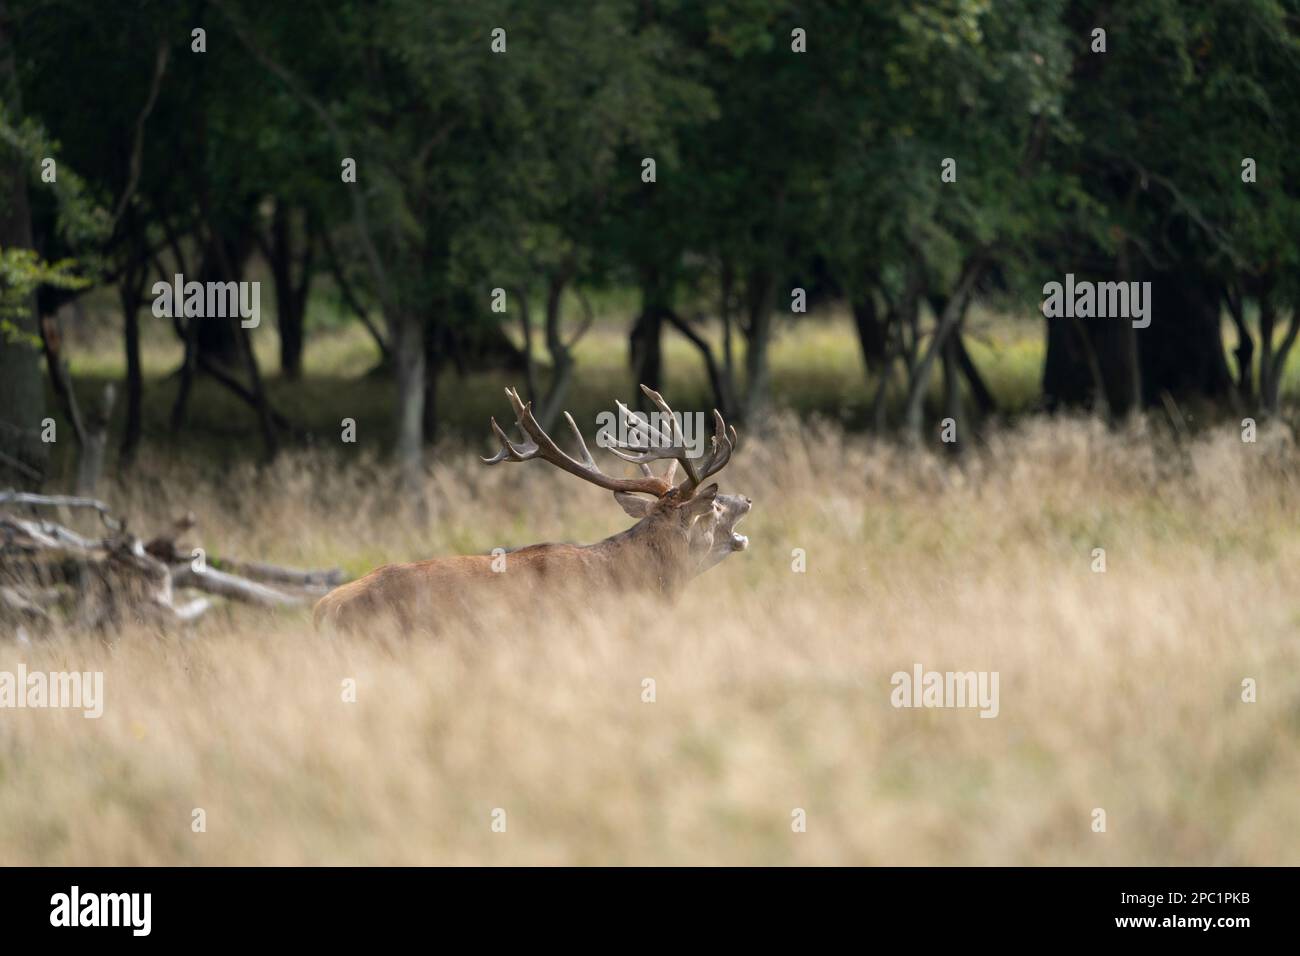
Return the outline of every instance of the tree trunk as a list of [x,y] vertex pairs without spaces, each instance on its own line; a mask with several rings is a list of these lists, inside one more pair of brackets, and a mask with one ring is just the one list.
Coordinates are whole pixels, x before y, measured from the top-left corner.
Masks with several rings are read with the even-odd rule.
[[979,413],[983,416],[993,414],[997,409],[996,400],[978,370],[964,343],[960,329],[953,335],[959,368],[969,385]]
[[1254,342],[1245,319],[1244,300],[1240,284],[1232,283],[1225,293],[1225,301],[1233,321],[1237,336],[1237,344],[1234,350],[1234,354],[1237,364],[1237,385],[1239,394],[1244,404],[1248,407],[1254,400],[1253,366]]
[[1150,328],[1133,331],[1137,334],[1142,376],[1142,398],[1147,407],[1159,403],[1161,393],[1166,391],[1174,398],[1200,396],[1217,401],[1227,400],[1233,395],[1234,385],[1226,357],[1221,328],[1220,307],[1223,291],[1220,285],[1196,266],[1152,276]]
[[[205,315],[197,318],[191,317],[186,321],[198,323],[194,339],[200,360],[233,369],[238,367],[242,358],[237,316],[224,318]],[[198,281],[206,286],[207,282],[240,282],[248,250],[239,243],[228,242],[223,238],[213,235],[202,259]]]
[[733,340],[734,310],[733,303],[734,268],[729,260],[724,260],[721,271],[720,288],[720,311],[723,327],[723,357],[725,380],[732,400],[729,404],[734,408],[736,373]]
[[942,361],[944,381],[944,417],[952,420],[955,441],[946,446],[951,453],[959,453],[966,441],[966,423],[964,419],[962,407],[958,353],[958,336],[955,329],[947,338],[942,349]]
[[914,441],[920,439],[923,422],[924,403],[933,366],[950,336],[958,330],[973,291],[985,269],[985,261],[982,255],[976,254],[966,260],[961,275],[953,292],[941,314],[937,315],[934,333],[924,354],[915,364],[906,403],[904,421],[909,437]]
[[1271,378],[1272,386],[1268,410],[1271,414],[1275,414],[1279,411],[1281,386],[1287,358],[1297,339],[1297,335],[1300,331],[1300,311],[1293,308],[1290,317],[1287,331],[1275,354],[1273,371]]
[[[271,461],[279,451],[274,416],[257,361],[249,328],[244,328],[240,315],[224,318],[208,316],[200,323],[197,339],[199,364],[205,367],[220,367],[229,363],[224,359],[225,344],[215,353],[204,349],[205,331],[211,343],[223,343],[229,338],[234,344],[233,361],[243,365],[247,374],[263,441],[265,461]],[[255,228],[250,220],[244,220],[231,238],[209,231],[209,255],[205,257],[202,273],[206,283],[210,274],[218,280],[241,282],[245,266],[254,242]],[[207,201],[204,197],[203,208],[208,211]]]
[[[39,485],[48,463],[48,446],[41,441],[41,423],[45,415],[45,394],[40,365],[41,351],[34,296],[30,297],[18,315],[10,318],[11,328],[0,327],[0,485],[11,484],[25,487]],[[0,142],[0,232],[0,251],[33,248],[27,189],[28,161],[15,149]],[[9,123],[20,124],[22,116],[11,36],[12,25],[6,2],[0,0],[0,101],[6,105]]]
[[851,307],[855,327],[865,366],[868,372],[878,371],[886,360],[888,340],[887,327],[879,314],[874,295],[868,290],[853,297]]
[[295,254],[292,221],[292,208],[277,199],[272,219],[269,241],[265,243],[268,261],[274,282],[280,350],[279,354],[281,374],[293,382],[301,378],[306,298],[311,279],[313,238],[309,230],[305,238],[298,265],[299,278],[295,280],[294,272]]
[[[1134,328],[1130,317],[1047,319],[1047,350],[1043,382],[1044,399],[1049,408],[1086,405],[1102,397],[1115,417],[1121,417],[1139,406],[1148,408],[1160,405],[1165,392],[1175,401],[1197,398],[1226,403],[1234,402],[1236,387],[1227,363],[1220,325],[1220,305],[1224,292],[1217,282],[1193,266],[1140,277],[1151,282],[1148,328]],[[1097,374],[1088,368],[1095,357]],[[1102,395],[1094,381],[1099,375]]]
[[675,312],[669,311],[664,314],[666,320],[700,351],[714,397],[714,407],[726,418],[732,416],[733,401],[730,386],[716,360],[710,343],[692,327],[688,322]]
[[[631,363],[635,386],[643,384],[657,390],[662,390],[662,326],[664,310],[667,305],[657,270],[649,270],[643,278],[641,311],[634,323],[629,340]],[[636,393],[638,408],[645,408],[645,398],[637,388]]]
[[545,336],[552,367],[552,376],[544,397],[540,402],[538,420],[544,429],[549,431],[558,420],[571,385],[574,369],[574,362],[571,350],[564,340],[561,327],[563,294],[571,275],[571,269],[566,267],[551,277],[548,283],[545,307]]
[[425,445],[430,447],[437,442],[439,430],[437,393],[444,357],[443,344],[440,340],[440,329],[437,316],[432,316],[424,325],[424,395],[422,413],[422,438]]
[[[986,416],[996,411],[996,401],[975,364],[965,344],[963,331],[960,325],[948,335],[952,342],[953,353],[952,357],[961,376],[965,378],[970,388],[972,397],[980,416]],[[948,298],[941,295],[929,296],[930,305],[934,315],[939,316],[943,314],[947,306]],[[945,362],[950,357],[945,351]]]
[[326,256],[327,267],[345,304],[350,308],[369,333],[380,351],[380,363],[371,374],[381,370],[385,375],[391,370],[392,362],[391,348],[371,319],[366,308],[357,296],[343,268],[327,229],[320,229],[317,234],[320,243]]
[[391,321],[389,340],[393,343],[396,375],[397,399],[395,404],[396,424],[396,451],[402,483],[406,492],[414,492],[421,486],[423,475],[423,425],[426,379],[425,370],[426,356],[423,325],[416,316],[405,313]]
[[94,413],[87,416],[85,436],[79,450],[75,491],[78,496],[94,497],[103,468],[108,439],[108,433],[116,392],[114,384],[108,383],[104,388],[98,409]]
[[[255,395],[261,393],[261,380],[251,348],[245,349],[246,330],[241,327],[239,315],[224,318],[204,315],[183,317],[184,360],[180,372],[180,383],[171,416],[171,428],[178,431],[184,423],[195,374],[202,368],[216,367],[233,372],[242,365],[248,371]],[[202,283],[240,281],[251,248],[252,236],[251,227],[246,227],[233,240],[208,232],[197,280]],[[273,454],[274,436],[264,434],[268,455]],[[175,306],[178,315],[183,315],[183,302]],[[185,282],[192,281],[192,276],[185,275]]]
[[[197,341],[201,320],[196,317],[189,317],[182,320],[183,342],[183,359],[179,374],[178,390],[173,403],[170,418],[170,428],[173,433],[178,432],[185,423],[188,403],[198,366],[199,351]],[[176,314],[181,315],[179,309]]]
[[540,399],[530,310],[526,291],[521,287],[513,287],[507,291],[516,301],[519,311],[521,332],[523,344],[522,353],[527,402],[536,402]]
[[1260,410],[1267,415],[1275,415],[1280,409],[1281,382],[1287,358],[1300,332],[1300,312],[1293,309],[1288,328],[1281,342],[1274,344],[1277,312],[1272,290],[1273,282],[1261,283],[1259,299],[1261,349],[1260,366]]
[[143,304],[143,284],[146,274],[145,263],[141,263],[139,269],[126,268],[119,283],[118,292],[124,318],[124,344],[126,368],[125,387],[127,402],[125,424],[119,452],[119,466],[127,470],[134,462],[142,436],[142,414],[143,386],[138,313]]
[[773,299],[775,292],[775,277],[765,270],[759,269],[750,274],[746,291],[748,323],[744,330],[746,339],[746,391],[741,418],[751,421],[771,402],[769,348],[773,326]]
[[273,410],[265,389],[248,329],[242,327],[237,318],[228,322],[233,328],[251,384],[251,390],[255,400],[255,407],[262,436],[265,460],[269,462],[275,457],[279,449]]

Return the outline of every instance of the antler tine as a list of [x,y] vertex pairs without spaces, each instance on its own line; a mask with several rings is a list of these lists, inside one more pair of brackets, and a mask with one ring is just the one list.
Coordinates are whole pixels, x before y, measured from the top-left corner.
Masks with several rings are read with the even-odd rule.
[[560,449],[535,419],[531,409],[531,402],[524,403],[514,388],[508,388],[506,392],[516,413],[517,422],[522,431],[538,446],[538,452],[544,459],[563,466],[560,460],[581,467],[580,463],[576,462]]
[[685,439],[683,435],[675,413],[660,393],[642,383],[641,390],[668,420],[672,445],[682,449],[682,454],[674,456],[681,464],[687,475],[692,487],[699,484],[701,477],[695,464],[685,452]]
[[[639,464],[665,457],[664,450],[671,456],[672,440],[671,434],[652,425],[649,420],[628,409],[622,402],[616,401],[622,423],[630,428],[631,433],[638,436],[644,433],[647,437],[643,440],[633,439],[620,443],[616,440],[612,440],[609,446],[610,450],[624,460]],[[631,454],[623,449],[631,449]]]
[[[669,459],[668,467],[666,468],[661,480],[665,481],[667,484],[672,485],[675,479],[678,467],[678,459]],[[643,463],[638,463],[638,467],[642,474],[653,478],[654,473],[649,464]]]
[[[683,441],[679,441],[664,427],[655,428],[647,419],[631,411],[623,403],[617,402],[623,421],[649,433],[650,437],[644,442],[627,441],[621,446],[612,443],[608,449],[620,459],[636,464],[645,469],[651,461],[668,460],[670,464],[663,479],[671,485],[675,481],[678,463],[684,465],[689,473],[694,474],[694,467]],[[631,453],[623,449],[632,449]]]
[[516,414],[516,421],[525,437],[524,442],[518,445],[513,443],[496,421],[495,417],[490,417],[490,425],[502,448],[494,457],[482,459],[486,464],[494,464],[504,461],[526,461],[538,457],[540,450],[538,443],[530,437],[528,429],[524,426],[524,416],[532,417],[514,389],[506,387],[505,391],[513,406]]
[[493,416],[490,420],[491,428],[502,446],[501,450],[495,455],[490,458],[481,458],[486,464],[494,464],[504,461],[526,461],[536,457],[539,449],[535,442],[528,441],[517,447],[509,438]]
[[589,468],[595,469],[597,467],[595,462],[582,435],[570,413],[566,411],[563,414],[576,440],[582,455],[582,462]]
[[495,418],[491,419],[491,428],[503,448],[493,457],[482,459],[490,465],[506,461],[526,461],[539,458],[591,483],[608,490],[651,494],[660,497],[673,488],[671,482],[651,475],[635,479],[620,479],[606,475],[597,467],[581,434],[571,416],[565,411],[565,417],[579,444],[582,460],[575,460],[559,448],[533,416],[530,403],[524,403],[514,388],[506,388],[506,394],[515,412],[517,424],[526,437],[525,443],[515,445],[497,423]]
[[727,434],[727,425],[719,411],[714,408],[714,435],[711,439],[712,451],[703,477],[714,475],[726,467],[736,446],[731,436],[736,433],[736,428],[732,429],[731,434]]
[[673,434],[661,426],[656,427],[644,416],[638,412],[631,411],[624,403],[616,400],[616,405],[619,411],[621,420],[624,424],[630,424],[633,428],[634,433],[643,433],[648,436],[644,444],[630,441],[623,446],[638,451],[644,451],[654,448],[669,447],[673,445]]
[[738,438],[735,428],[727,426],[719,411],[714,409],[715,432],[711,439],[711,453],[709,459],[700,476],[702,480],[718,472],[728,463],[736,445]]
[[675,443],[684,444],[684,438],[674,412],[660,393],[643,384],[640,386],[642,391],[668,419],[671,437]]

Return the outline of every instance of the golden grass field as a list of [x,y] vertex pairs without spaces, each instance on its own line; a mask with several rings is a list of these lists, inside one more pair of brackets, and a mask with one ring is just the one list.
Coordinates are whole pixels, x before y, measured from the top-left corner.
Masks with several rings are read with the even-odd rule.
[[[676,606],[598,595],[563,617],[508,614],[436,640],[365,640],[313,635],[307,614],[218,608],[189,633],[126,632],[113,639],[73,634],[26,646],[0,641],[0,670],[104,670],[106,703],[101,720],[49,709],[0,712],[0,862],[8,864],[1300,864],[1300,467],[1300,453],[1280,426],[1248,445],[1233,428],[1205,433],[1186,444],[1083,420],[1041,419],[994,433],[962,463],[785,417],[746,433],[721,485],[756,501],[743,527],[752,546],[696,580]],[[147,456],[130,487],[107,487],[105,497],[144,532],[192,508],[209,552],[360,573],[379,563],[550,540],[594,541],[629,524],[609,495],[537,463],[486,469],[475,458],[487,444],[442,448],[425,487],[425,515],[400,496],[388,467],[323,451],[287,453],[266,471],[236,463],[226,471]],[[919,662],[929,669],[1000,673],[1000,713],[892,708],[890,676]],[[1241,701],[1242,679],[1257,681],[1258,702]],[[1094,807],[1107,811],[1107,832],[1092,832]],[[793,809],[806,810],[807,832],[792,832]],[[1107,572],[1092,571],[1095,547],[1106,548]],[[792,571],[793,548],[806,550],[806,573]],[[206,832],[191,831],[193,809],[206,811]],[[656,702],[642,702],[643,679],[656,681]],[[494,809],[506,810],[506,832],[492,831]],[[342,700],[347,679],[356,680],[356,702]]]

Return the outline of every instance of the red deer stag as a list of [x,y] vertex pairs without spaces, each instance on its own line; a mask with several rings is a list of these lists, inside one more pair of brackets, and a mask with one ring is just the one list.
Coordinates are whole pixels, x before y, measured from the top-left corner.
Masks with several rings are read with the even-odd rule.
[[[749,497],[720,494],[716,483],[702,484],[727,464],[737,443],[736,431],[714,410],[715,430],[708,453],[699,461],[691,459],[677,418],[659,393],[643,385],[642,390],[661,413],[657,424],[617,403],[628,441],[610,441],[610,451],[640,468],[641,478],[617,478],[600,471],[571,415],[564,414],[577,442],[578,458],[569,455],[545,432],[514,389],[505,389],[525,440],[513,442],[493,418],[490,425],[502,449],[485,463],[491,465],[540,459],[612,493],[619,503],[638,522],[626,530],[589,546],[558,543],[533,544],[504,554],[504,568],[493,555],[458,556],[384,566],[325,595],[315,607],[314,621],[318,629],[327,624],[345,632],[382,619],[395,620],[403,631],[436,627],[451,608],[500,595],[521,596],[529,586],[549,595],[564,589],[584,594],[606,594],[612,589],[635,589],[673,596],[685,582],[748,546],[748,539],[733,530],[752,505]],[[662,476],[654,474],[649,463],[660,460],[669,462]],[[685,476],[675,484],[679,464]]]

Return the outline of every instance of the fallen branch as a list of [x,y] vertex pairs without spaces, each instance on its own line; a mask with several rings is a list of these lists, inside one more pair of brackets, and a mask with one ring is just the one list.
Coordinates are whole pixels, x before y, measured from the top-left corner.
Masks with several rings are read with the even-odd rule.
[[53,522],[36,519],[25,519],[0,513],[0,528],[20,536],[16,543],[22,547],[69,552],[79,557],[94,557],[97,551],[107,550],[102,542],[85,537]]
[[179,587],[188,587],[264,607],[282,607],[303,606],[309,601],[307,597],[287,594],[264,585],[211,567],[197,570],[188,563],[172,568],[171,573],[174,584]]
[[206,598],[197,598],[179,607],[173,607],[174,614],[178,621],[185,623],[192,623],[209,610],[213,606],[211,601]]
[[123,524],[112,517],[109,507],[103,502],[97,499],[87,497],[58,495],[44,495],[10,490],[0,492],[0,504],[10,503],[34,506],[81,508],[90,508],[97,511],[105,525],[113,531],[122,530]]
[[325,592],[344,583],[346,577],[343,571],[337,568],[324,570],[300,570],[259,562],[247,562],[215,557],[211,562],[213,567],[263,583],[283,585],[308,590]]
[[188,513],[146,544],[123,529],[126,523],[114,519],[104,503],[92,498],[2,492],[0,502],[32,506],[85,508],[95,510],[112,531],[102,538],[89,537],[52,521],[0,512],[0,616],[49,625],[53,617],[44,606],[58,601],[61,589],[47,586],[54,581],[75,596],[75,618],[84,626],[99,627],[117,624],[125,618],[167,624],[191,624],[215,605],[205,596],[179,603],[176,590],[186,588],[263,608],[303,607],[345,580],[342,571],[293,569],[260,562],[215,559],[212,566],[195,567],[191,560],[192,549],[177,540],[196,525],[193,515]]

